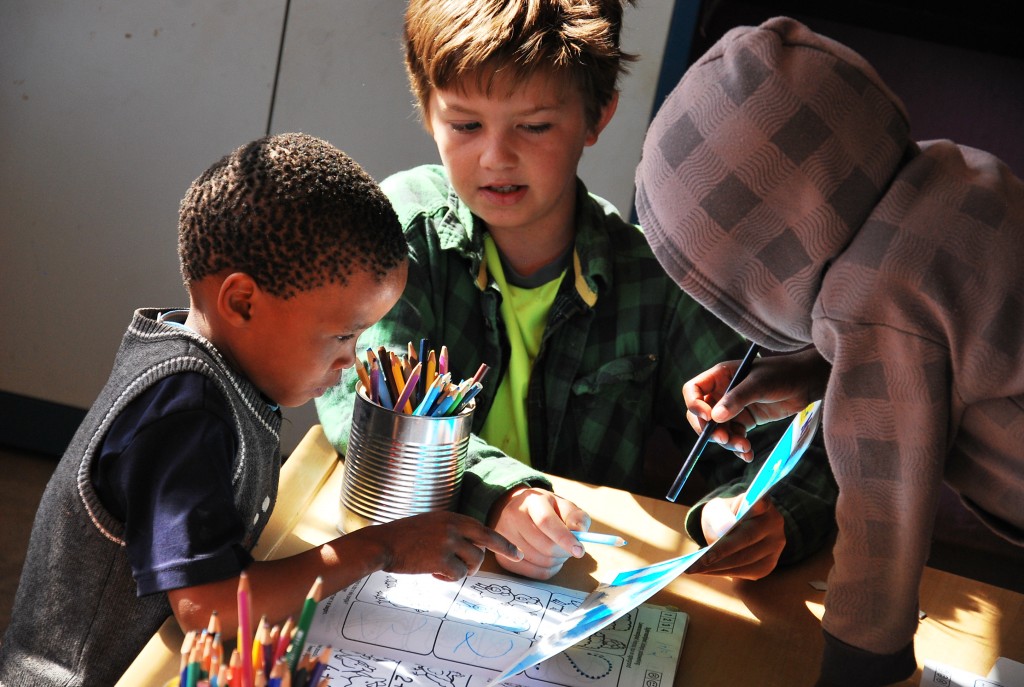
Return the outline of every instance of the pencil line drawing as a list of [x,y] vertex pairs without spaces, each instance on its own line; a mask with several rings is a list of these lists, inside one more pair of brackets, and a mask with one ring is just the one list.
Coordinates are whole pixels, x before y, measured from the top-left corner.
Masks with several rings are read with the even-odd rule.
[[651,605],[633,609],[606,623],[600,603],[596,609],[586,602],[587,593],[483,572],[458,582],[445,582],[428,575],[373,574],[323,601],[308,634],[308,642],[335,647],[326,673],[332,687],[485,687],[517,657],[525,654],[570,618],[596,627],[593,633],[541,663],[521,669],[512,681],[518,687],[661,687],[645,684],[642,677],[652,669],[672,675],[686,629],[686,614]]

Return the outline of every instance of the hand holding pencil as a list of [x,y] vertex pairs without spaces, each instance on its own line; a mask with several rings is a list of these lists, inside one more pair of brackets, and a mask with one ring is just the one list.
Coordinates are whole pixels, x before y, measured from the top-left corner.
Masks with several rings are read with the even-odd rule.
[[701,433],[710,425],[714,425],[708,438],[734,452],[748,463],[753,457],[747,433],[757,426],[789,417],[801,411],[810,403],[823,397],[831,367],[812,346],[796,353],[763,355],[753,362],[745,379],[729,386],[742,367],[737,360],[721,363],[686,382],[682,388],[683,399],[688,411],[687,418],[696,432]]
[[[686,458],[667,494],[666,499],[674,502],[679,496],[687,480],[703,450],[717,428],[717,424],[709,414],[692,449]],[[749,372],[754,360],[760,351],[760,347],[756,343],[751,345],[744,358],[735,369],[734,373],[725,388],[725,395],[744,379]],[[719,371],[726,368],[728,364],[722,364],[712,369]],[[693,416],[696,414],[691,411],[688,415]]]

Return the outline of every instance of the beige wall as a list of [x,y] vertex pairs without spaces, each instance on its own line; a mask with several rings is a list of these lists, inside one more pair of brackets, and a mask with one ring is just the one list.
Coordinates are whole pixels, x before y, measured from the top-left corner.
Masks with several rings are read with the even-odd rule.
[[[86,408],[105,380],[118,343],[135,307],[184,305],[186,301],[176,266],[175,238],[177,203],[190,181],[224,153],[266,132],[285,11],[284,0],[163,1],[109,0],[89,4],[47,0],[5,0],[0,6],[0,391]],[[415,117],[402,68],[399,43],[402,3],[398,0],[296,0],[291,3],[271,131],[303,131],[326,138],[350,154],[378,179],[403,167],[436,160],[436,151]],[[590,188],[630,212],[632,180],[655,89],[673,3],[649,0],[626,12],[624,47],[644,56],[624,82],[619,111],[597,146],[585,153],[582,176]],[[287,411],[283,448],[288,451],[316,419],[312,404]]]

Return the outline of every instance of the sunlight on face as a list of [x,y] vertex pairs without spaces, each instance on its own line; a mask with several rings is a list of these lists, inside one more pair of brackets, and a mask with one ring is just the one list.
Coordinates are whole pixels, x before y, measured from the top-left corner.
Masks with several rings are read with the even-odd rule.
[[565,231],[571,226],[575,205],[577,167],[584,148],[597,140],[595,129],[587,125],[582,97],[576,87],[557,75],[539,73],[518,84],[510,84],[508,77],[496,76],[488,91],[480,87],[475,78],[465,78],[465,88],[434,90],[428,102],[427,123],[452,184],[459,196],[492,232],[516,232],[520,239],[525,232]]
[[263,293],[253,308],[251,325],[241,362],[245,372],[261,391],[273,401],[287,407],[298,406],[320,395],[339,382],[342,370],[353,365],[356,360],[355,344],[360,334],[383,317],[397,301],[404,288],[408,267],[403,264],[379,281],[368,272],[359,271],[351,275],[346,285],[332,284],[301,292],[289,299],[282,299]]

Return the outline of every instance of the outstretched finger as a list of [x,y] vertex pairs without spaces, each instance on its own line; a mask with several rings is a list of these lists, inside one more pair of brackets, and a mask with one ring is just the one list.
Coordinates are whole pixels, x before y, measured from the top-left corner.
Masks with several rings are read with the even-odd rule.
[[480,524],[478,528],[466,535],[467,540],[479,548],[489,550],[500,556],[515,561],[523,560],[524,554],[516,545],[500,534],[492,529]]
[[459,554],[453,553],[445,558],[443,563],[439,567],[439,569],[432,574],[435,578],[447,581],[456,581],[464,578],[477,572],[482,564],[484,555],[481,549],[473,547],[478,556],[469,555],[470,561],[466,561],[463,554]]

